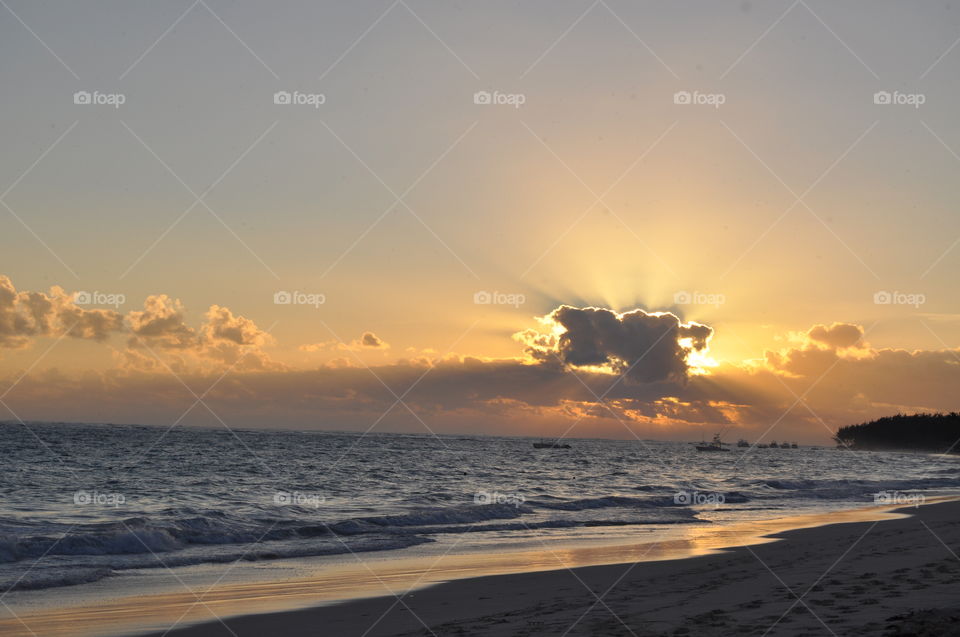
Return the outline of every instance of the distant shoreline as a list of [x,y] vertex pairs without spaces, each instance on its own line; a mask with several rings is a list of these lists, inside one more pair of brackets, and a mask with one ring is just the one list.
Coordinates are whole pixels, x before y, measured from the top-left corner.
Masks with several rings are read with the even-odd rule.
[[918,413],[910,415],[902,414],[880,418],[869,422],[841,427],[834,438],[838,445],[857,451],[913,452],[949,455],[960,453],[960,413]]

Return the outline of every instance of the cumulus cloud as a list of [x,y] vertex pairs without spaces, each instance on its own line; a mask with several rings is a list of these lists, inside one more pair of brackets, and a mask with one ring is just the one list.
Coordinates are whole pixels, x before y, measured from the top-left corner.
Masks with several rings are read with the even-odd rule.
[[66,335],[75,338],[102,341],[123,328],[123,317],[119,312],[112,310],[82,308],[75,303],[73,297],[57,286],[51,288],[49,294],[30,291],[17,291],[9,277],[0,274],[0,347],[17,348],[28,346],[34,337]]
[[278,370],[286,368],[272,360],[261,348],[274,343],[273,338],[249,319],[235,314],[228,308],[217,305],[211,305],[198,329],[187,324],[182,302],[165,294],[147,296],[142,309],[123,314],[115,310],[80,307],[75,301],[75,297],[56,285],[47,293],[17,290],[7,276],[0,275],[0,348],[22,348],[30,345],[34,338],[64,336],[103,342],[116,332],[128,334],[126,350],[114,352],[114,359],[121,370],[147,372],[166,372],[170,369],[182,374],[194,369],[214,369],[229,366],[240,371]]
[[[132,335],[128,342],[128,350],[118,355],[118,361],[124,368],[140,371],[156,371],[157,365],[156,356],[164,356],[162,366],[180,372],[194,368],[204,368],[226,365],[239,371],[257,371],[285,368],[272,360],[261,348],[274,342],[273,337],[258,327],[253,320],[234,314],[229,308],[217,305],[210,306],[199,329],[195,329],[186,323],[182,301],[163,294],[149,296],[144,303],[144,310],[129,312],[128,319]],[[149,349],[151,357],[135,351],[142,347]]]
[[206,320],[202,333],[205,341],[214,342],[221,340],[240,345],[262,346],[272,342],[272,338],[269,334],[262,330],[251,320],[241,316],[235,316],[229,308],[212,305],[205,316]]
[[181,300],[171,298],[165,294],[149,295],[144,303],[144,311],[130,311],[127,317],[133,336],[130,340],[130,346],[137,346],[142,338],[151,348],[180,349],[195,347],[198,343],[197,331],[187,325],[184,318],[184,309]]
[[688,360],[691,353],[706,351],[714,330],[706,325],[692,322],[684,323],[676,315],[666,312],[649,313],[639,309],[623,313],[596,307],[579,308],[563,305],[544,317],[542,322],[555,330],[549,335],[530,330],[518,334],[517,338],[527,346],[527,354],[546,364],[556,359],[569,366],[605,368],[635,382],[684,381],[691,367]]

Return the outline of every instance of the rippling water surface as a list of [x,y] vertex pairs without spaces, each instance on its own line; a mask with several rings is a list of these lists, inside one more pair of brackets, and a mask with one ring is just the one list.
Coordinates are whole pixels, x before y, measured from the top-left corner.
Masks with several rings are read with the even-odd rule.
[[392,551],[455,536],[464,550],[477,541],[565,529],[568,537],[605,527],[624,531],[681,524],[713,524],[801,512],[871,505],[885,497],[907,502],[920,495],[955,493],[960,487],[960,464],[956,457],[887,453],[861,453],[825,448],[733,450],[727,453],[698,453],[690,444],[643,441],[570,440],[571,450],[536,450],[527,439],[406,435],[207,430],[68,424],[0,425],[4,470],[0,476],[0,588],[46,588],[104,579],[127,569],[373,551]]

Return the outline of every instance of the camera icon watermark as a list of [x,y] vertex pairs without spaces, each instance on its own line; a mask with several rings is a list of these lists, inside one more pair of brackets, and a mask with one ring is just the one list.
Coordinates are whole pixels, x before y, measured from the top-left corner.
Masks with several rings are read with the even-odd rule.
[[491,292],[487,291],[476,291],[473,296],[473,303],[479,305],[509,305],[517,308],[525,303],[525,295],[517,293],[503,293],[496,291]]
[[679,105],[701,105],[712,106],[717,109],[726,102],[726,96],[722,93],[705,93],[698,91],[679,91],[673,94],[673,103]]
[[917,109],[926,102],[926,98],[925,94],[919,93],[903,93],[899,91],[887,92],[889,91],[879,91],[873,94],[873,101],[875,105],[901,105],[912,106]]
[[319,109],[321,105],[325,104],[326,100],[325,94],[313,93],[303,93],[299,91],[276,91],[273,96],[273,101],[275,105],[311,106],[316,109]]
[[317,308],[326,302],[326,298],[324,294],[318,293],[308,293],[297,291],[276,291],[273,296],[273,302],[277,305],[308,305]]
[[126,503],[126,499],[124,495],[120,493],[103,493],[96,491],[79,490],[73,493],[73,501],[76,506],[111,506],[116,508]]
[[73,101],[75,105],[101,105],[112,106],[118,109],[126,102],[126,96],[122,93],[104,93],[97,91],[91,92],[82,90],[73,93]]
[[685,506],[713,506],[716,508],[724,504],[726,500],[724,493],[711,492],[687,491],[679,491],[674,494],[674,504]]
[[519,93],[505,93],[498,91],[492,92],[483,90],[474,93],[473,98],[474,105],[508,105],[518,109],[526,102],[526,98],[525,94]]
[[894,505],[913,506],[918,507],[925,503],[925,496],[919,493],[915,493],[895,491],[881,491],[873,494],[874,503],[880,505]]
[[97,291],[90,292],[86,291],[79,291],[74,293],[73,300],[74,304],[79,305],[103,305],[118,308],[126,303],[126,298],[124,294],[118,293],[105,293]]
[[313,492],[287,491],[277,491],[273,496],[273,501],[275,505],[282,506],[294,506],[318,508],[326,502],[325,496],[321,494]]
[[874,292],[873,299],[874,304],[879,305],[908,305],[917,308],[926,303],[926,295],[919,293],[908,293],[897,291],[881,291]]
[[522,494],[516,493],[501,493],[496,491],[490,492],[481,490],[475,493],[474,498],[474,503],[478,505],[505,504],[519,508],[525,502],[525,498]]
[[674,293],[674,304],[679,305],[711,305],[715,307],[719,307],[727,302],[725,295],[717,293],[707,293],[696,291],[691,292],[682,290]]

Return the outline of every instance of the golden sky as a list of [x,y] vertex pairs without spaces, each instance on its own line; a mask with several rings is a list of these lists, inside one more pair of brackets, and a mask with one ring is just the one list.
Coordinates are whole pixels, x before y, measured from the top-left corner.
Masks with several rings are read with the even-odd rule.
[[342,7],[295,1],[281,13],[255,3],[51,7],[13,2],[1,27],[4,147],[0,159],[0,419],[126,422],[227,426],[683,438],[729,429],[736,435],[824,442],[841,425],[899,411],[956,409],[960,302],[956,295],[960,217],[956,213],[960,136],[957,125],[960,13],[949,6],[878,2],[596,3],[540,1],[525,3],[372,2]]

